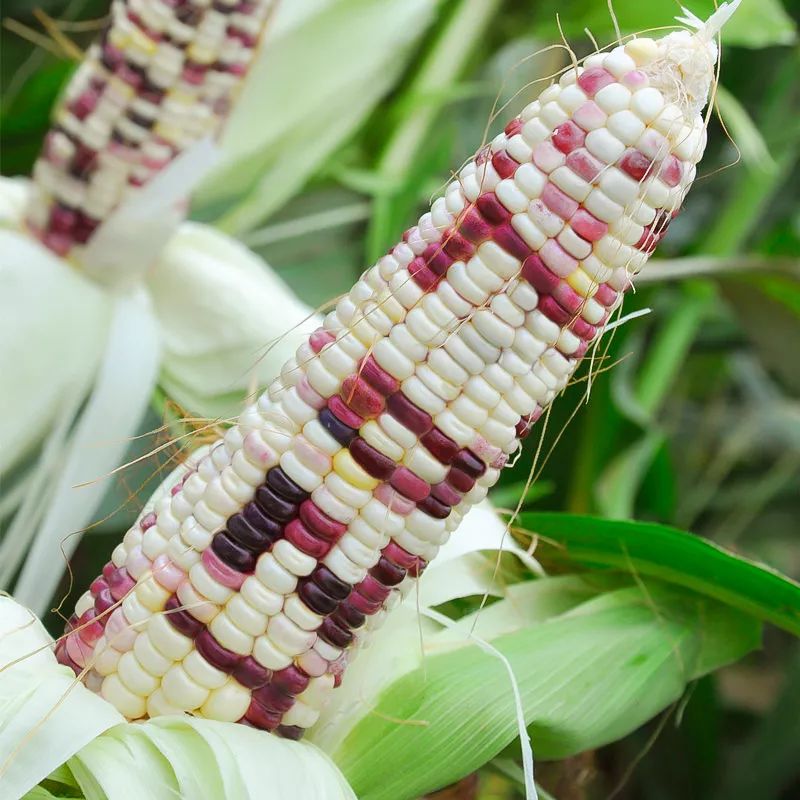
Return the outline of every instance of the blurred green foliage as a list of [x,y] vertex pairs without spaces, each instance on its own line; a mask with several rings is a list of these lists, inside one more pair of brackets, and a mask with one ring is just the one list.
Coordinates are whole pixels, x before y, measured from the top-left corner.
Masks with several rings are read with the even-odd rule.
[[[625,309],[654,309],[609,336],[607,356],[589,383],[586,370],[549,414],[538,464],[536,441],[505,474],[496,496],[501,505],[514,506],[531,473],[537,476],[523,508],[644,520],[682,527],[789,574],[800,577],[800,174],[800,58],[796,30],[800,7],[796,0],[746,0],[725,35],[721,80],[727,124],[741,143],[743,162],[718,119],[710,120],[709,146],[696,186],[661,249],[657,281],[644,278]],[[519,93],[510,107],[517,109],[543,85],[529,83],[568,63],[562,49],[524,58],[560,38],[555,16],[579,57],[594,49],[585,28],[603,45],[616,37],[605,0],[507,0],[497,3],[469,32],[469,52],[460,52],[450,37],[463,3],[442,2],[438,22],[390,97],[289,204],[243,235],[310,304],[323,303],[347,288],[368,262],[396,238],[457,165],[483,140],[493,103]],[[670,713],[619,742],[540,769],[542,785],[561,800],[615,797],[621,800],[684,798],[787,800],[800,794],[800,652],[788,633],[769,628],[762,650],[738,665],[699,680]],[[52,53],[27,41],[10,19],[45,36],[28,0],[6,0],[0,55],[3,173],[28,173],[47,125],[49,111],[73,65],[51,42]],[[95,572],[136,507],[131,505],[86,537],[73,563],[78,588]],[[615,0],[613,6],[622,32],[664,26],[679,9],[673,0]],[[514,747],[480,772],[477,798],[521,797]],[[35,5],[59,20],[99,20],[107,8],[104,0],[46,0]],[[108,511],[123,503],[144,478],[145,471],[124,474]],[[91,37],[91,26],[63,26],[64,33],[83,47]],[[690,8],[702,17],[713,5],[697,0]],[[547,517],[525,517],[534,532]],[[742,270],[738,258],[752,256]]]

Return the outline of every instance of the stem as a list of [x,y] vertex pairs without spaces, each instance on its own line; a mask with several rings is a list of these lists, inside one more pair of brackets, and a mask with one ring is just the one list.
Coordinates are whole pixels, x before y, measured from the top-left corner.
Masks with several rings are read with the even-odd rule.
[[[433,48],[426,57],[417,75],[407,90],[407,95],[424,97],[438,94],[451,85],[462,72],[473,49],[494,15],[499,5],[499,0],[462,0]],[[390,179],[399,179],[406,173],[423,144],[439,110],[438,104],[422,103],[416,108],[395,131],[385,149],[378,165],[378,172]]]

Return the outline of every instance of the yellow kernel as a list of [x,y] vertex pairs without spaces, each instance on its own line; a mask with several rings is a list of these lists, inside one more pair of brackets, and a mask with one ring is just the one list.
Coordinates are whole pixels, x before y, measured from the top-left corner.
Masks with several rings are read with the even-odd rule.
[[348,449],[342,449],[333,459],[333,467],[335,472],[346,481],[357,488],[372,491],[377,487],[378,481],[367,474],[354,460]]

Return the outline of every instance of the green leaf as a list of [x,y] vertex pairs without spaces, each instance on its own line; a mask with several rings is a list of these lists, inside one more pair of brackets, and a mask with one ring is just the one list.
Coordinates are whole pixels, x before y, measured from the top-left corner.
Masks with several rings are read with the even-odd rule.
[[741,153],[742,160],[748,168],[771,173],[776,170],[777,166],[760,131],[747,111],[732,92],[728,91],[724,86],[718,84],[715,97],[719,112],[734,141]]
[[657,429],[653,429],[613,459],[596,484],[596,493],[598,509],[606,517],[618,519],[630,518],[633,514],[636,497],[647,472],[651,466],[656,454],[665,442],[665,434]]
[[[525,715],[537,758],[560,758],[615,740],[634,729],[681,697],[687,682],[744,654],[759,644],[759,625],[747,616],[709,599],[653,581],[643,590],[628,578],[611,576],[568,577],[532,581],[513,586],[508,598],[481,612],[481,633],[487,639],[485,628],[502,630],[512,623],[512,631],[491,637],[491,644],[509,660],[517,679]],[[426,658],[422,666],[395,682],[380,697],[373,715],[363,718],[334,755],[361,800],[405,800],[452,782],[487,762],[517,737],[517,727],[510,684],[503,664],[476,647],[463,647],[470,622],[467,618],[462,635],[448,630],[425,639]],[[451,652],[440,652],[446,643],[462,644]]]
[[779,274],[765,274],[749,276],[731,277],[722,282],[723,294],[733,307],[745,332],[754,343],[764,364],[777,373],[794,391],[800,391],[800,364],[796,358],[787,357],[786,343],[796,341],[800,335],[800,282],[791,276]]
[[[722,31],[723,44],[757,48],[780,44],[790,44],[796,40],[796,27],[779,0],[743,0],[740,7]],[[650,0],[644,3],[639,0],[615,0],[613,8],[622,33],[643,32],[672,24],[679,13],[679,5],[672,0]],[[607,4],[596,0],[579,0],[569,5],[569,13],[559,17],[566,35],[584,37],[584,27],[588,27],[603,46],[616,38]],[[538,12],[544,23],[549,23],[548,33],[558,38],[558,29],[554,22],[556,11],[563,10],[563,4],[554,0],[538,4]],[[685,5],[702,20],[712,14],[716,5],[709,0],[687,0]],[[652,35],[661,36],[665,31],[654,30]]]
[[651,523],[612,521],[586,516],[532,512],[521,515],[520,526],[542,538],[536,553],[545,563],[598,568],[613,568],[644,577],[654,577],[701,593],[800,636],[800,585],[772,568],[736,555],[704,539],[676,529]]

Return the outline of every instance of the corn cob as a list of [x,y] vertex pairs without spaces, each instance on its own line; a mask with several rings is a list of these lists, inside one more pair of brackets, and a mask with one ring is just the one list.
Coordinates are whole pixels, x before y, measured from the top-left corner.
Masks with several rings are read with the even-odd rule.
[[250,65],[274,0],[113,0],[109,24],[70,81],[34,170],[35,190],[27,213],[28,226],[43,243],[58,254],[77,256],[99,225],[122,201],[194,142],[217,134]]
[[132,527],[88,592],[82,596],[57,648],[58,657],[130,719],[183,712],[243,723],[296,739],[315,721],[359,644],[405,594],[472,505],[484,498],[510,455],[570,377],[671,222],[692,182],[707,138],[701,113],[711,86],[716,49],[711,40],[723,11],[697,33],[675,32],[658,41],[639,37],[568,70],[469,163],[397,245],[368,270],[284,367],[279,377],[207,453],[198,455]]

